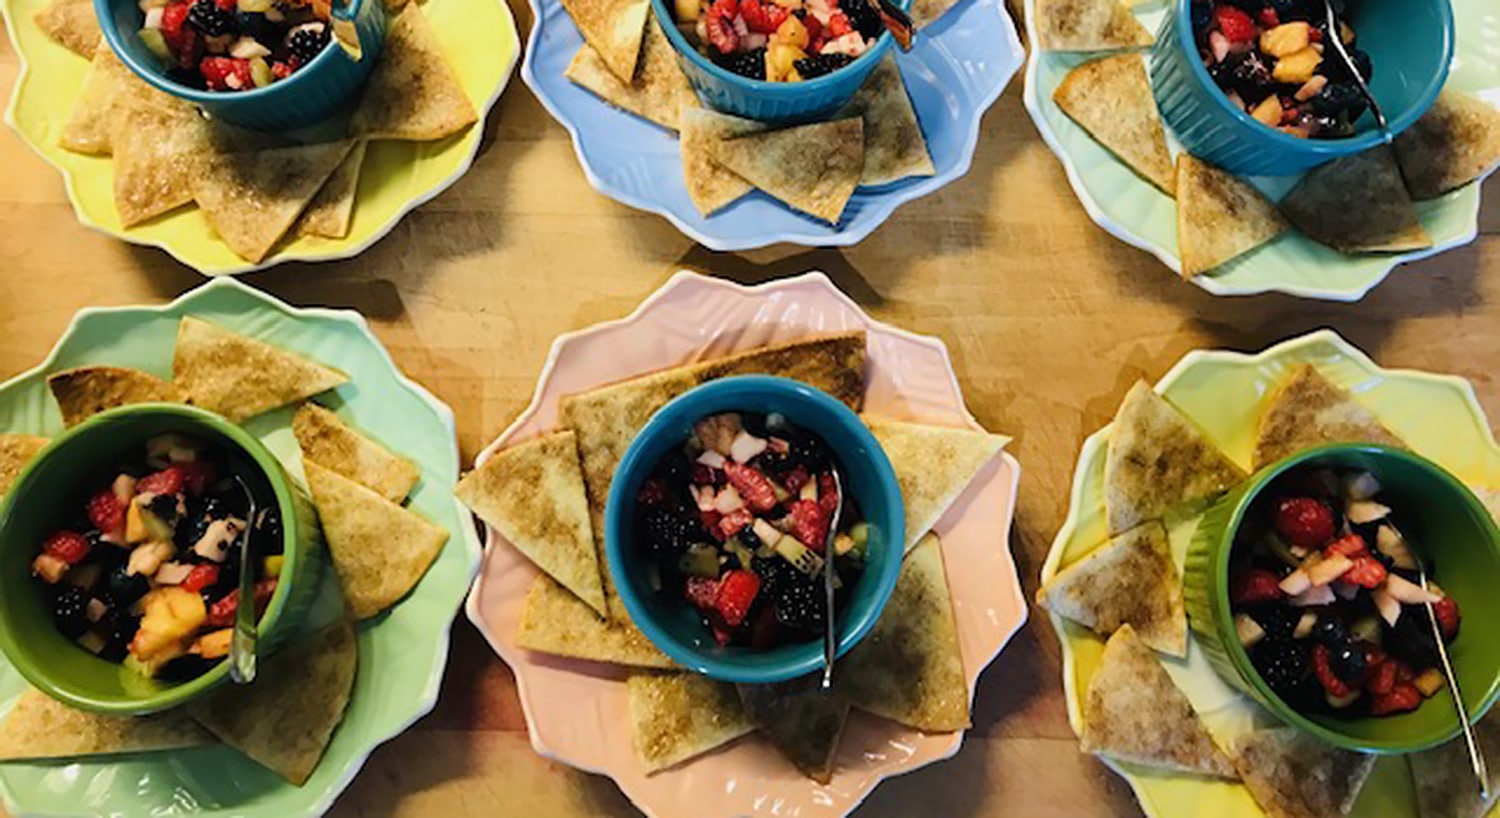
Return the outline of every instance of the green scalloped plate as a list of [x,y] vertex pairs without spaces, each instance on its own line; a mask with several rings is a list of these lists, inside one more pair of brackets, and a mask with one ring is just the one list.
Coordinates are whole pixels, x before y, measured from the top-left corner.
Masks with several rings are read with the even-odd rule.
[[[1023,100],[1039,132],[1065,167],[1070,184],[1092,219],[1112,235],[1157,257],[1174,272],[1180,271],[1174,201],[1135,174],[1065,115],[1052,100],[1053,93],[1069,70],[1092,56],[1031,50],[1027,64]],[[1276,290],[1301,297],[1355,302],[1380,283],[1396,266],[1469,243],[1476,238],[1481,186],[1477,183],[1417,206],[1422,221],[1436,244],[1427,250],[1402,254],[1344,255],[1292,231],[1207,275],[1195,277],[1192,282],[1216,295],[1246,295]],[[1452,0],[1458,36],[1448,86],[1474,94],[1500,108],[1500,7],[1491,0]],[[1135,5],[1138,18],[1154,33],[1167,12],[1167,0],[1149,0]],[[1255,177],[1252,181],[1276,200],[1296,182],[1296,177]],[[1034,17],[1036,0],[1025,0],[1029,42],[1036,43]],[[1174,154],[1179,147],[1168,133]]]
[[[1221,351],[1194,351],[1183,358],[1155,387],[1243,466],[1249,465],[1260,403],[1282,376],[1296,366],[1311,362],[1335,383],[1351,391],[1416,451],[1435,461],[1472,486],[1500,487],[1500,451],[1471,385],[1461,378],[1382,368],[1332,330],[1322,330],[1281,343],[1255,355]],[[1153,818],[1259,818],[1263,814],[1244,786],[1104,759],[1132,787],[1145,813]],[[1042,568],[1041,582],[1049,581],[1061,567],[1083,556],[1105,540],[1103,477],[1109,425],[1085,440],[1075,472],[1068,515]],[[1186,659],[1162,661],[1221,745],[1272,718],[1218,677],[1192,637]],[[1063,648],[1063,678],[1070,722],[1076,733],[1082,729],[1081,709],[1084,692],[1102,656],[1104,642],[1086,629],[1052,614],[1051,620]],[[1408,765],[1400,756],[1382,756],[1350,818],[1418,818]],[[1179,569],[1199,518],[1167,519],[1173,553]]]
[[[287,818],[322,815],[352,780],[375,747],[402,732],[434,707],[447,658],[451,622],[478,568],[481,547],[471,516],[453,496],[459,461],[453,412],[425,389],[404,377],[361,316],[351,311],[293,308],[232,279],[214,279],[165,306],[81,310],[42,365],[0,385],[0,432],[57,433],[63,425],[45,382],[48,373],[83,364],[129,365],[169,378],[178,317],[190,313],[322,361],[351,375],[351,383],[320,398],[345,419],[419,464],[423,475],[409,506],[450,531],[449,543],[412,594],[384,616],[362,623],[359,631],[360,665],[349,709],[314,776],[299,789],[226,747],[120,757],[105,761],[41,764],[0,764],[0,795],[11,815],[142,817],[185,815]],[[300,451],[289,427],[291,409],[281,409],[244,424],[301,480]],[[0,656],[0,711],[7,709],[25,682]],[[324,597],[338,599],[335,586]]]

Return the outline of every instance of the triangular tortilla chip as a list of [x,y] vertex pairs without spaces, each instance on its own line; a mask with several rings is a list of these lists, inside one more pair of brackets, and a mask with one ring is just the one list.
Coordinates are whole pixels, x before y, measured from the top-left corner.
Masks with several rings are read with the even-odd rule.
[[353,143],[342,141],[208,156],[192,178],[191,193],[212,228],[236,254],[251,262],[261,262],[289,230],[348,153]]
[[968,686],[941,548],[937,537],[929,534],[904,562],[898,583],[874,628],[835,666],[835,677],[839,690],[855,707],[925,732],[953,732],[970,727]]
[[711,142],[709,146],[713,159],[762,190],[793,208],[833,224],[837,224],[863,173],[863,125],[860,118],[851,118],[756,133],[733,139]]
[[681,68],[676,53],[653,16],[646,23],[639,69],[630,83],[624,82],[611,71],[597,51],[585,42],[566,69],[567,78],[610,103],[671,130],[681,130],[680,113],[684,107],[696,107],[697,99]]
[[1168,510],[1205,501],[1217,496],[1247,477],[1243,469],[1233,462],[1191,421],[1148,386],[1139,380],[1127,395],[1111,428],[1105,468],[1105,490],[1109,532],[1114,535],[1134,528],[1143,522],[1161,519]]
[[111,135],[114,174],[113,185],[115,205],[123,226],[131,227],[193,202],[193,180],[197,176],[205,142],[203,131],[206,126],[197,117],[169,116],[148,110],[137,109],[121,114]]
[[755,349],[720,358],[692,363],[562,398],[559,403],[560,426],[575,430],[584,471],[596,547],[610,618],[620,622],[625,616],[604,559],[604,507],[616,466],[641,428],[654,413],[672,399],[705,382],[734,375],[767,374],[798,380],[823,391],[857,410],[864,392],[865,338],[862,330]]
[[1212,740],[1189,701],[1156,658],[1128,624],[1123,626],[1109,639],[1101,661],[1089,683],[1083,710],[1082,749],[1132,763],[1231,779],[1237,777],[1233,765]]
[[622,82],[631,82],[634,77],[644,38],[645,27],[650,9],[649,0],[564,0],[563,6],[586,41],[597,53],[611,72]]
[[444,138],[463,130],[477,121],[477,113],[445,56],[419,4],[407,5],[390,24],[379,62],[372,70],[359,105],[350,123],[350,134],[371,139],[430,141]]
[[108,50],[108,46],[102,42],[102,35],[92,0],[53,0],[34,14],[33,19],[39,28],[51,39],[83,57],[92,59],[98,49]]
[[1254,458],[1256,469],[1308,448],[1331,443],[1373,443],[1406,449],[1406,444],[1346,391],[1333,384],[1311,365],[1305,365],[1286,377],[1270,396],[1259,422]]
[[304,461],[304,468],[332,560],[351,613],[357,621],[371,617],[395,605],[415,587],[438,556],[449,537],[448,531],[418,514],[393,503],[377,493],[314,462]]
[[1176,183],[1178,246],[1183,276],[1189,278],[1208,272],[1268,242],[1290,227],[1273,204],[1248,182],[1183,152],[1179,155],[1176,168]]
[[936,171],[927,148],[927,143],[909,97],[900,71],[893,55],[887,54],[851,100],[835,117],[858,116],[863,120],[864,164],[860,185],[881,185],[912,176],[933,176]]
[[1289,727],[1253,731],[1235,742],[1234,763],[1245,785],[1269,818],[1331,818],[1348,814],[1375,764],[1375,756],[1336,748],[1305,732]]
[[[58,141],[59,145],[71,151],[95,155],[111,155],[115,130],[127,124],[126,115],[137,109],[171,119],[181,118],[186,121],[187,137],[197,137],[200,133],[191,129],[202,125],[202,120],[190,103],[152,87],[127,68],[107,46],[103,44],[95,51],[85,76],[83,88],[76,100]],[[145,137],[154,137],[161,130],[148,120]],[[166,147],[179,147],[187,143],[179,139]]]
[[178,711],[143,717],[106,716],[74,709],[52,699],[34,688],[26,688],[0,725],[0,762],[57,759],[170,750],[213,744],[213,738]]
[[1431,247],[1433,242],[1423,227],[1391,149],[1385,145],[1355,155],[1336,159],[1309,171],[1281,201],[1279,206],[1288,221],[1311,238],[1344,253],[1381,252],[1401,252]]
[[1041,48],[1048,51],[1098,51],[1150,46],[1156,39],[1136,18],[1129,8],[1116,0],[1037,0],[1035,8],[1035,24]]
[[631,674],[627,680],[633,748],[649,774],[671,767],[715,749],[753,731],[754,726],[745,713],[734,686],[694,673],[668,673],[640,672]]
[[1170,552],[1166,531],[1160,522],[1151,521],[1119,535],[1076,562],[1061,570],[1038,591],[1037,604],[1108,637],[1123,625],[1131,625],[1144,643],[1157,651],[1180,657],[1186,654],[1187,625],[1180,579]]
[[525,599],[516,638],[518,646],[532,651],[571,658],[637,667],[669,669],[677,666],[652,644],[642,632],[627,620],[611,623],[603,619],[584,602],[546,575],[536,577]]
[[1175,194],[1174,165],[1167,147],[1164,130],[1147,78],[1144,58],[1137,53],[1102,58],[1080,65],[1069,72],[1054,93],[1054,101],[1069,117],[1140,176],[1170,196]]
[[701,107],[684,108],[681,113],[680,149],[682,156],[685,185],[696,208],[705,216],[711,215],[752,191],[754,186],[712,159],[713,142],[739,137],[765,130],[767,126],[762,123],[726,115]]
[[297,234],[336,239],[344,238],[348,234],[360,176],[368,144],[362,140],[355,143],[323,185],[303,213],[297,225]]
[[1492,710],[1490,714],[1474,725],[1474,737],[1480,753],[1487,761],[1489,799],[1481,799],[1464,740],[1460,736],[1437,748],[1408,755],[1421,818],[1483,818],[1500,798],[1500,772],[1493,760],[1500,757],[1500,714]]
[[125,405],[154,402],[183,402],[184,398],[175,386],[143,371],[128,368],[104,366],[88,366],[57,372],[48,377],[47,383],[58,405],[65,426],[71,427],[100,412]]
[[501,450],[457,484],[456,496],[532,561],[603,616],[608,616],[575,435],[569,429]]
[[173,363],[174,383],[190,402],[202,408],[222,414],[236,422],[288,404],[303,400],[346,383],[347,375],[284,349],[235,333],[217,325],[186,315],[180,322]]
[[1463,186],[1485,175],[1500,164],[1500,111],[1483,101],[1457,91],[1445,90],[1439,96],[1435,104],[1415,123],[1395,139],[1394,146],[1406,185],[1413,199],[1421,200],[1431,199]]
[[892,463],[902,493],[906,514],[906,548],[908,552],[927,534],[978,473],[1010,441],[1007,437],[965,428],[951,428],[899,421],[866,415],[864,420]]
[[816,782],[826,785],[831,781],[835,756],[849,713],[849,701],[839,694],[827,695],[819,689],[821,673],[780,683],[755,685],[741,684],[737,688],[746,713],[756,726],[797,769]]
[[908,9],[908,13],[915,27],[919,30],[935,22],[943,16],[952,8],[957,5],[960,0],[912,0]]
[[394,503],[402,503],[420,478],[420,469],[409,459],[394,453],[348,426],[333,412],[316,404],[308,403],[299,408],[292,420],[293,431],[305,458],[369,488]]
[[7,493],[23,469],[50,441],[46,438],[23,434],[0,434],[0,500]]
[[359,656],[356,633],[350,622],[342,620],[302,639],[261,663],[255,681],[248,686],[227,685],[188,706],[195,720],[228,745],[297,786],[304,784],[315,770],[346,711],[358,670]]

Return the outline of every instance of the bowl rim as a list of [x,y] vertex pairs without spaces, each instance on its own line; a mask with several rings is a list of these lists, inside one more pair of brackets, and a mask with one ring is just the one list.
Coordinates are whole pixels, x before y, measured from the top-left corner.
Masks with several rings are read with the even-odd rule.
[[[857,67],[862,70],[879,59],[889,50],[892,37],[889,31],[883,30],[874,43],[862,54],[850,63],[825,75],[798,82],[774,82],[747,77],[728,71],[707,58],[689,43],[677,26],[675,16],[665,0],[651,0],[656,20],[679,56],[692,62],[694,66],[721,82],[763,95],[779,97],[813,96],[832,87],[846,78],[845,73]],[[904,10],[912,0],[892,0]]]
[[[1383,144],[1385,140],[1377,128],[1339,139],[1315,139],[1296,137],[1271,128],[1230,103],[1228,98],[1213,81],[1198,54],[1191,21],[1191,7],[1194,0],[1175,0],[1168,19],[1172,21],[1172,45],[1182,51],[1190,65],[1190,73],[1200,86],[1207,90],[1215,108],[1230,117],[1239,128],[1248,132],[1249,138],[1260,138],[1289,153],[1332,159],[1353,155]],[[1446,82],[1452,65],[1455,46],[1455,24],[1451,4],[1448,0],[1431,0],[1431,4],[1440,16],[1442,38],[1440,68],[1423,89],[1416,104],[1390,120],[1389,130],[1393,137],[1398,135],[1415,123],[1435,102]]]
[[[1306,449],[1264,467],[1244,483],[1223,530],[1215,536],[1213,546],[1216,550],[1212,563],[1214,628],[1224,646],[1225,654],[1244,682],[1254,689],[1268,709],[1281,721],[1340,747],[1375,754],[1402,754],[1428,749],[1452,739],[1463,730],[1454,713],[1446,713],[1453,725],[1444,732],[1404,739],[1363,739],[1325,726],[1300,713],[1267,686],[1235,633],[1229,590],[1229,568],[1234,550],[1235,537],[1251,507],[1279,478],[1313,460],[1330,455],[1356,453],[1405,462],[1451,488],[1485,529],[1491,550],[1500,553],[1500,528],[1482,503],[1465,484],[1440,465],[1414,452],[1373,443],[1333,443]],[[1480,720],[1500,696],[1500,667],[1484,691],[1467,693],[1471,724]]]
[[[638,432],[616,470],[606,506],[605,551],[611,575],[626,577],[628,566],[620,545],[626,518],[634,508],[633,498],[625,497],[626,476],[656,464],[645,460],[649,441],[674,431],[682,416],[700,416],[720,410],[700,410],[698,404],[726,393],[733,395],[749,391],[768,393],[802,404],[814,412],[824,412],[858,438],[870,455],[860,464],[871,470],[879,493],[889,498],[884,524],[893,533],[885,547],[899,549],[896,558],[888,560],[879,575],[864,574],[861,583],[875,582],[874,601],[863,614],[851,617],[846,611],[839,628],[836,656],[842,656],[872,630],[887,605],[900,574],[905,554],[905,514],[903,497],[891,462],[873,434],[854,411],[821,390],[788,378],[763,375],[745,375],[722,378],[699,385],[665,404]],[[796,678],[819,670],[823,665],[822,639],[755,655],[762,658],[785,651],[786,658],[752,668],[725,660],[678,641],[656,622],[629,582],[618,581],[615,587],[632,621],[658,649],[687,669],[718,680],[742,683],[771,683]]]
[[[57,451],[75,443],[83,433],[118,418],[140,415],[165,415],[200,424],[227,437],[255,464],[273,492],[282,519],[283,577],[293,577],[305,556],[297,538],[295,490],[285,468],[272,452],[246,430],[221,415],[191,405],[165,402],[148,402],[117,407],[97,413],[54,437],[19,473],[10,489],[0,501],[0,548],[12,513],[12,501],[22,493],[16,490],[32,478],[38,466]],[[79,709],[102,714],[128,716],[145,715],[178,706],[211,690],[228,678],[229,664],[227,657],[202,674],[153,693],[121,701],[102,701],[78,694],[28,658],[19,661],[17,650],[19,642],[4,607],[0,607],[0,651],[27,681],[52,698]],[[287,604],[292,581],[279,582],[256,626],[262,638],[276,627]]]
[[[125,36],[114,22],[112,10],[117,0],[93,0],[95,15],[110,48],[119,59],[141,78],[159,90],[201,105],[208,105],[264,99],[295,90],[299,82],[316,68],[338,58],[329,55],[333,52],[343,53],[332,37],[316,57],[286,78],[262,87],[235,91],[231,93],[198,90],[169,79],[159,68],[144,65],[123,45]],[[346,0],[352,9],[350,16],[357,15],[365,2],[376,3],[382,0]]]

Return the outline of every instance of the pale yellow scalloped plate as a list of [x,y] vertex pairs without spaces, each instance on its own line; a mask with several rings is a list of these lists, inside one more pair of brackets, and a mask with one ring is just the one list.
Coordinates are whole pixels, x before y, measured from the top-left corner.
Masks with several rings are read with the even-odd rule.
[[84,225],[132,243],[157,247],[206,275],[239,274],[291,261],[324,261],[353,257],[387,234],[404,215],[442,192],[468,171],[481,142],[484,119],[510,79],[520,51],[515,21],[505,0],[427,0],[422,4],[447,58],[481,120],[463,133],[431,143],[382,141],[371,143],[363,166],[349,234],[344,239],[297,238],[258,264],[250,264],[236,255],[214,235],[200,211],[190,207],[129,229],[122,227],[113,202],[111,159],[74,154],[57,146],[58,139],[83,82],[87,61],[48,39],[31,19],[48,0],[0,0],[0,9],[22,67],[4,119],[27,144],[62,173],[75,213]]
[[[1475,487],[1500,487],[1500,452],[1470,383],[1461,378],[1382,368],[1334,332],[1324,329],[1277,345],[1254,356],[1226,351],[1195,351],[1184,357],[1156,386],[1156,390],[1192,419],[1240,465],[1249,466],[1260,404],[1276,383],[1293,368],[1310,362],[1335,383],[1347,389],[1413,448]],[[1157,818],[1258,818],[1263,814],[1243,786],[1107,760],[1107,764],[1129,782],[1147,815]],[[1103,476],[1109,425],[1085,440],[1074,477],[1069,514],[1048,555],[1040,577],[1045,583],[1063,566],[1083,556],[1105,540]],[[1219,678],[1191,637],[1187,658],[1162,662],[1176,683],[1185,692],[1221,746],[1270,717]],[[1381,757],[1350,818],[1418,818],[1408,766],[1402,757]],[[1082,730],[1081,699],[1102,655],[1103,642],[1087,630],[1053,615],[1052,622],[1063,648],[1065,692],[1072,728]],[[1179,570],[1198,517],[1167,520]]]

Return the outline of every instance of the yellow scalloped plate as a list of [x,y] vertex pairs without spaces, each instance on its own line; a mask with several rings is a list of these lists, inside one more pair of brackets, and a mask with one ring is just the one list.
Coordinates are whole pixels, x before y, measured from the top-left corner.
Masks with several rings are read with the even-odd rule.
[[84,225],[132,243],[157,247],[206,275],[239,274],[291,261],[323,261],[353,257],[388,233],[406,213],[441,193],[468,170],[481,142],[484,118],[509,81],[520,51],[515,21],[505,0],[427,0],[422,5],[454,70],[481,120],[462,134],[431,143],[382,141],[370,144],[360,179],[350,232],[344,239],[297,238],[255,266],[238,257],[214,235],[200,211],[189,207],[129,229],[122,227],[114,205],[112,163],[109,158],[84,156],[63,149],[56,144],[83,82],[87,61],[48,39],[33,22],[33,16],[48,0],[0,0],[0,10],[22,67],[4,119],[27,144],[62,173],[75,213]]
[[[1321,330],[1277,345],[1255,355],[1221,351],[1195,351],[1184,357],[1156,386],[1156,390],[1197,423],[1238,463],[1249,466],[1260,405],[1275,384],[1293,368],[1310,362],[1335,383],[1347,389],[1416,450],[1475,487],[1500,487],[1500,450],[1470,384],[1461,378],[1382,368],[1334,332]],[[1132,787],[1145,813],[1153,818],[1258,818],[1263,814],[1244,786],[1104,759]],[[1085,440],[1075,472],[1068,516],[1043,566],[1041,581],[1049,581],[1062,566],[1085,555],[1105,540],[1103,477],[1109,425]],[[1187,658],[1162,662],[1221,745],[1271,718],[1245,697],[1228,687],[1216,674],[1191,636]],[[1381,757],[1350,818],[1418,818],[1408,765],[1402,757]],[[1103,640],[1054,614],[1051,619],[1063,649],[1065,695],[1074,732],[1082,730],[1081,701],[1103,652]],[[1179,569],[1199,517],[1167,520],[1174,555]]]

